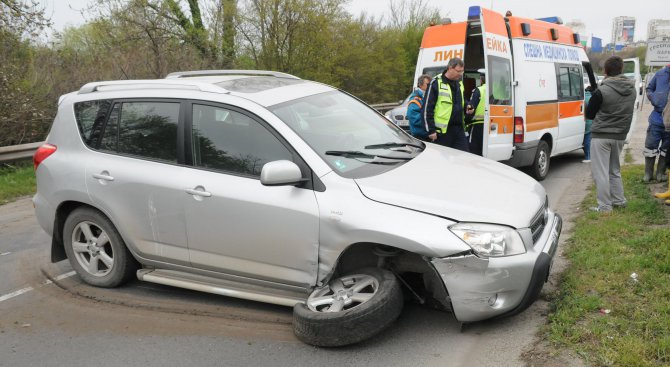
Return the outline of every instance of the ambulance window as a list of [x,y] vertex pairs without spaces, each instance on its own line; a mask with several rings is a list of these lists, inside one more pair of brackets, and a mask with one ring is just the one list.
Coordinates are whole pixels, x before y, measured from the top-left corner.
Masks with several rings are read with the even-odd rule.
[[511,105],[511,97],[512,93],[511,86],[511,69],[510,60],[493,56],[488,56],[488,80],[486,81],[489,86],[489,103],[492,105]]
[[584,80],[583,79],[580,65],[562,65],[556,64],[558,85],[558,93],[559,101],[566,101],[583,99]]

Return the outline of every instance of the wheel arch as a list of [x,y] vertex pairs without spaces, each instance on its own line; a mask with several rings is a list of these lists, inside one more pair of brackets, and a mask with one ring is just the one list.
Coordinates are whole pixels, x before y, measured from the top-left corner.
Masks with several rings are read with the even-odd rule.
[[421,304],[427,300],[418,294],[425,294],[438,303],[432,305],[442,309],[451,310],[451,305],[447,289],[439,274],[427,257],[398,247],[372,242],[360,242],[349,245],[340,255],[328,276],[321,280],[320,285],[325,284],[331,279],[341,275],[350,274],[358,269],[373,267],[389,270],[395,274],[404,289],[419,299]]

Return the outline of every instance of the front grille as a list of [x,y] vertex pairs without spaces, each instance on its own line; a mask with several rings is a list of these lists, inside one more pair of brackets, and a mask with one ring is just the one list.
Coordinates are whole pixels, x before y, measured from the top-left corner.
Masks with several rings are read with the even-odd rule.
[[536,243],[541,236],[547,223],[548,217],[548,201],[549,200],[545,199],[545,203],[536,214],[531,221],[530,228],[532,232],[533,243]]

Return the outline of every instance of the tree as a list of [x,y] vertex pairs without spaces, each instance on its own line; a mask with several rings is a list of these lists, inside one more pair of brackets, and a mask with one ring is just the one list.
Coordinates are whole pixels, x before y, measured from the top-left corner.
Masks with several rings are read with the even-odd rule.
[[24,1],[18,0],[0,0],[0,31],[3,31],[19,35],[27,35],[31,37],[37,37],[38,33],[45,28],[50,26],[50,20],[44,14],[44,9],[37,0]]

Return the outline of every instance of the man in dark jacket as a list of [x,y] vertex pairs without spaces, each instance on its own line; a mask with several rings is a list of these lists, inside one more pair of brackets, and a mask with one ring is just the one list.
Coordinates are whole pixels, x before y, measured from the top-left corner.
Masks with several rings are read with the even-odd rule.
[[626,200],[620,170],[620,155],[631,124],[636,96],[635,82],[622,75],[623,67],[623,60],[617,56],[611,56],[604,63],[606,77],[599,88],[593,93],[585,114],[586,119],[593,119],[591,130],[592,137],[591,148],[591,164],[592,174],[596,185],[598,206],[591,209],[601,212],[610,212],[613,207],[626,207]]
[[410,96],[406,115],[409,122],[409,126],[411,135],[423,141],[430,141],[428,138],[428,133],[426,129],[422,113],[423,101],[424,94],[431,81],[431,76],[423,74],[417,79],[417,88]]
[[447,65],[447,69],[433,79],[428,89],[424,103],[424,118],[429,139],[441,145],[465,151],[469,151],[467,138],[465,134],[464,121],[464,99],[463,94],[464,86],[461,80],[464,72],[464,62],[459,58],[451,58]]
[[654,108],[648,119],[649,124],[645,141],[645,147],[643,154],[645,157],[645,167],[644,182],[648,182],[654,177],[654,166],[656,157],[659,157],[655,176],[657,181],[666,181],[665,173],[668,151],[670,147],[670,132],[664,129],[662,113],[667,103],[670,86],[670,64],[657,72],[647,86],[647,96]]

